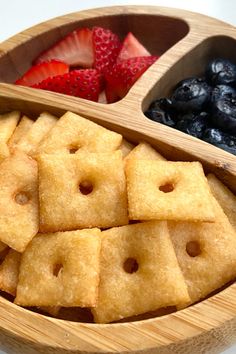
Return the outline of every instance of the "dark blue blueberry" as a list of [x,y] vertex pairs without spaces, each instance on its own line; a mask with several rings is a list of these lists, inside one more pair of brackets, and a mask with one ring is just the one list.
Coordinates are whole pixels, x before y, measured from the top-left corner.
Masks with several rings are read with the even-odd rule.
[[236,89],[231,86],[227,85],[217,85],[212,89],[210,101],[210,105],[212,106],[212,104],[213,104],[220,99],[225,97],[226,96],[231,97],[236,96]]
[[208,128],[204,133],[202,139],[207,142],[216,146],[222,149],[235,155],[236,155],[236,137],[221,131],[221,130],[214,128]]
[[222,130],[236,136],[236,97],[230,97],[226,96],[216,101],[212,107],[211,116],[211,121],[214,126],[221,129]]
[[182,80],[177,86],[171,98],[173,107],[176,111],[185,113],[193,111],[203,111],[208,102],[210,98],[211,91],[211,87],[201,78],[187,78],[189,79]]
[[190,77],[185,79],[184,79],[178,82],[176,86],[175,85],[175,89],[181,86],[185,86],[191,84],[195,84],[193,83],[197,84],[206,83],[206,79],[203,77]]
[[205,131],[209,126],[208,121],[208,113],[204,112],[199,112],[201,113],[189,113],[181,117],[183,118],[176,123],[176,129],[180,130],[188,134],[201,139]]
[[209,83],[214,86],[215,85],[225,84],[228,85],[234,85],[236,82],[236,65],[227,59],[217,58],[208,63],[206,70],[206,77]]
[[146,116],[150,119],[156,122],[157,122],[173,127],[175,126],[175,121],[173,117],[174,113],[174,111],[172,107],[172,103],[170,99],[162,98],[153,102],[145,113]]

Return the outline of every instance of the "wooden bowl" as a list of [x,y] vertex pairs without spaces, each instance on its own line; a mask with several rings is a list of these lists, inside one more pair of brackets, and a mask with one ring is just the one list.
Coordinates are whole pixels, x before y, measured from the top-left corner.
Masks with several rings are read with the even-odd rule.
[[[85,11],[68,15],[48,21],[23,32],[4,42],[0,46],[0,87],[0,104],[2,112],[17,109],[32,116],[36,116],[45,109],[59,116],[68,110],[78,113],[105,126],[121,133],[130,141],[137,142],[144,139],[149,142],[168,158],[174,160],[198,160],[202,162],[206,171],[212,171],[236,193],[236,157],[211,145],[166,126],[148,120],[143,113],[154,98],[168,95],[173,86],[180,80],[191,75],[200,74],[208,60],[216,56],[221,56],[236,60],[236,28],[211,18],[181,10],[153,7],[126,7],[122,6]],[[197,354],[204,352],[219,353],[236,340],[236,285],[232,284],[208,299],[183,310],[163,316],[140,321],[103,325],[71,322],[47,317],[16,306],[4,298],[0,297],[1,316],[0,323],[0,337],[1,347],[14,353],[116,353],[137,353],[154,354],[185,353]],[[77,27],[98,25],[110,28],[122,37],[131,30],[153,54],[162,54],[161,58],[137,81],[125,98],[115,104],[105,105],[59,94],[12,85],[11,83],[29,68],[33,59],[42,51]]]

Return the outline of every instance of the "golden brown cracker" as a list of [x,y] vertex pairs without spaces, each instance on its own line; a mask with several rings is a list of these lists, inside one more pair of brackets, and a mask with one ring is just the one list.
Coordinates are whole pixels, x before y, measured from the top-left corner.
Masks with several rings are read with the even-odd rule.
[[54,154],[55,153],[71,153],[71,154],[82,151],[99,152],[113,151],[119,148],[122,140],[122,136],[115,132],[109,130],[89,120],[71,112],[66,112],[58,121],[46,138],[41,143],[38,150],[38,153]]
[[107,153],[83,153],[71,155],[67,154],[63,154],[39,155],[38,159],[39,175],[40,226],[40,231],[46,232],[48,231],[53,232],[61,230],[70,230],[79,228],[94,227],[99,227],[106,228],[114,226],[128,224],[127,207],[126,183],[124,173],[122,156],[120,151]]
[[18,143],[27,133],[31,127],[34,122],[34,121],[26,116],[23,116],[20,121],[10,139],[8,142],[8,145],[11,152],[13,152],[15,147]]
[[137,145],[137,146],[133,148],[131,152],[126,156],[125,161],[127,162],[134,159],[153,160],[166,160],[163,156],[156,151],[151,145],[145,142],[142,142]]
[[20,118],[20,112],[16,111],[0,115],[0,162],[4,160],[4,158],[8,157],[10,154],[9,148],[7,144],[13,133],[15,129]]
[[192,222],[168,222],[168,226],[177,257],[179,263],[186,281],[192,302],[198,301],[236,277],[236,235],[228,219],[216,201],[212,196],[214,203],[216,218],[215,223],[201,222],[194,223]]
[[178,264],[174,250],[170,238],[166,222],[151,221],[127,226],[112,228],[102,233],[101,268],[98,302],[96,306],[92,311],[94,316],[95,322],[102,323],[106,323],[119,320],[123,318],[132,316],[155,310],[163,307],[175,305],[185,305],[190,301],[184,279]]
[[0,166],[0,239],[4,243],[19,252],[23,252],[25,248],[32,238],[37,234],[39,221],[38,210],[38,186],[37,163],[32,159],[23,153],[17,151],[16,153],[5,159]]
[[9,251],[2,262],[0,266],[0,290],[1,290],[15,296],[18,280],[19,270],[20,264],[21,254],[11,249]]
[[54,116],[47,112],[44,112],[40,114],[40,115],[25,135],[21,138],[16,146],[17,149],[26,153],[32,156],[37,153],[38,144],[39,144],[42,139],[46,136],[55,124],[57,122],[58,118]]
[[201,164],[198,162],[179,162],[161,161],[139,160],[132,160],[127,163],[126,168],[128,197],[129,213],[130,219],[137,220],[180,220],[203,221],[214,221],[215,218],[210,189],[203,171]]
[[25,306],[60,306],[69,307],[73,306],[88,307],[95,305],[97,298],[99,275],[99,267],[101,240],[100,229],[88,229],[74,231],[66,232],[60,232],[52,234],[40,234],[35,237],[22,255],[17,292],[15,303]]
[[236,196],[218,179],[213,174],[209,174],[207,177],[209,185],[210,185],[211,191],[218,202],[231,223],[235,230],[236,232]]

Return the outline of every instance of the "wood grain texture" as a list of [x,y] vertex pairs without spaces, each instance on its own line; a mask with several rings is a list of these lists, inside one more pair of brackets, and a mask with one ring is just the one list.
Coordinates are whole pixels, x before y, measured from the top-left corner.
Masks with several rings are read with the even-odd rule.
[[[132,142],[145,140],[153,145],[168,159],[179,160],[198,160],[202,162],[207,172],[213,172],[236,193],[236,157],[224,151],[178,131],[148,120],[143,113],[153,99],[167,95],[178,80],[191,75],[200,74],[207,61],[216,55],[220,55],[236,60],[235,42],[236,28],[214,19],[184,11],[154,7],[130,7],[115,7],[85,11],[60,17],[36,26],[13,37],[0,45],[0,104],[2,112],[17,109],[30,116],[37,117],[39,113],[46,110],[58,116],[69,110],[80,114],[121,133]],[[181,311],[157,318],[134,322],[104,325],[77,323],[54,319],[23,309],[0,297],[0,344],[3,349],[16,353],[50,353],[94,353],[172,354],[181,354],[218,353],[236,341],[236,283],[208,299]],[[12,85],[15,79],[30,67],[31,62],[39,53],[76,27],[99,25],[111,28],[122,37],[131,30],[153,54],[162,54],[161,58],[138,80],[123,100],[111,105],[100,104],[73,97]],[[149,34],[155,32],[163,34],[155,40]]]

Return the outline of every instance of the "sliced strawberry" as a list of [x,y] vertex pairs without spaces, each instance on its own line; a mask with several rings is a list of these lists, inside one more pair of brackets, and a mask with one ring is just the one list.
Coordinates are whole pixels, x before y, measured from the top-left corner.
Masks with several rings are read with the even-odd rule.
[[113,103],[118,101],[122,98],[115,92],[114,86],[113,88],[113,83],[107,83],[105,88],[105,92],[107,103]]
[[70,72],[63,75],[59,75],[45,80],[36,85],[33,85],[32,87],[45,90],[61,93],[69,95],[83,98],[94,101],[98,101],[99,94],[103,88],[103,78],[101,74],[97,70],[93,69],[82,69],[80,70],[74,70]]
[[117,62],[128,59],[134,57],[145,56],[149,56],[151,55],[147,50],[137,39],[130,31],[125,38],[123,42],[122,47],[119,54],[117,58]]
[[47,62],[43,62],[31,67],[22,77],[15,82],[15,84],[25,86],[31,86],[38,83],[47,78],[63,74],[69,72],[69,66],[66,64],[62,62],[56,60],[52,60]]
[[94,60],[93,42],[92,39],[93,34],[91,30],[87,28],[83,28],[81,29],[77,29],[70,33],[60,41],[52,47],[44,52],[37,58],[35,62],[38,63],[46,60],[55,59],[61,60],[71,66],[79,66],[87,68],[92,67]]
[[144,72],[151,65],[156,61],[158,57],[154,56],[146,56],[140,57],[130,58],[114,65],[110,71],[106,73],[105,78],[107,82],[106,89],[106,96],[109,103],[115,102],[119,98],[123,98],[127,93],[132,86],[136,81]]
[[115,64],[117,57],[121,47],[121,44],[118,36],[108,29],[106,29],[99,27],[93,27],[93,40],[94,50],[95,56],[94,67],[104,73],[111,67]]

